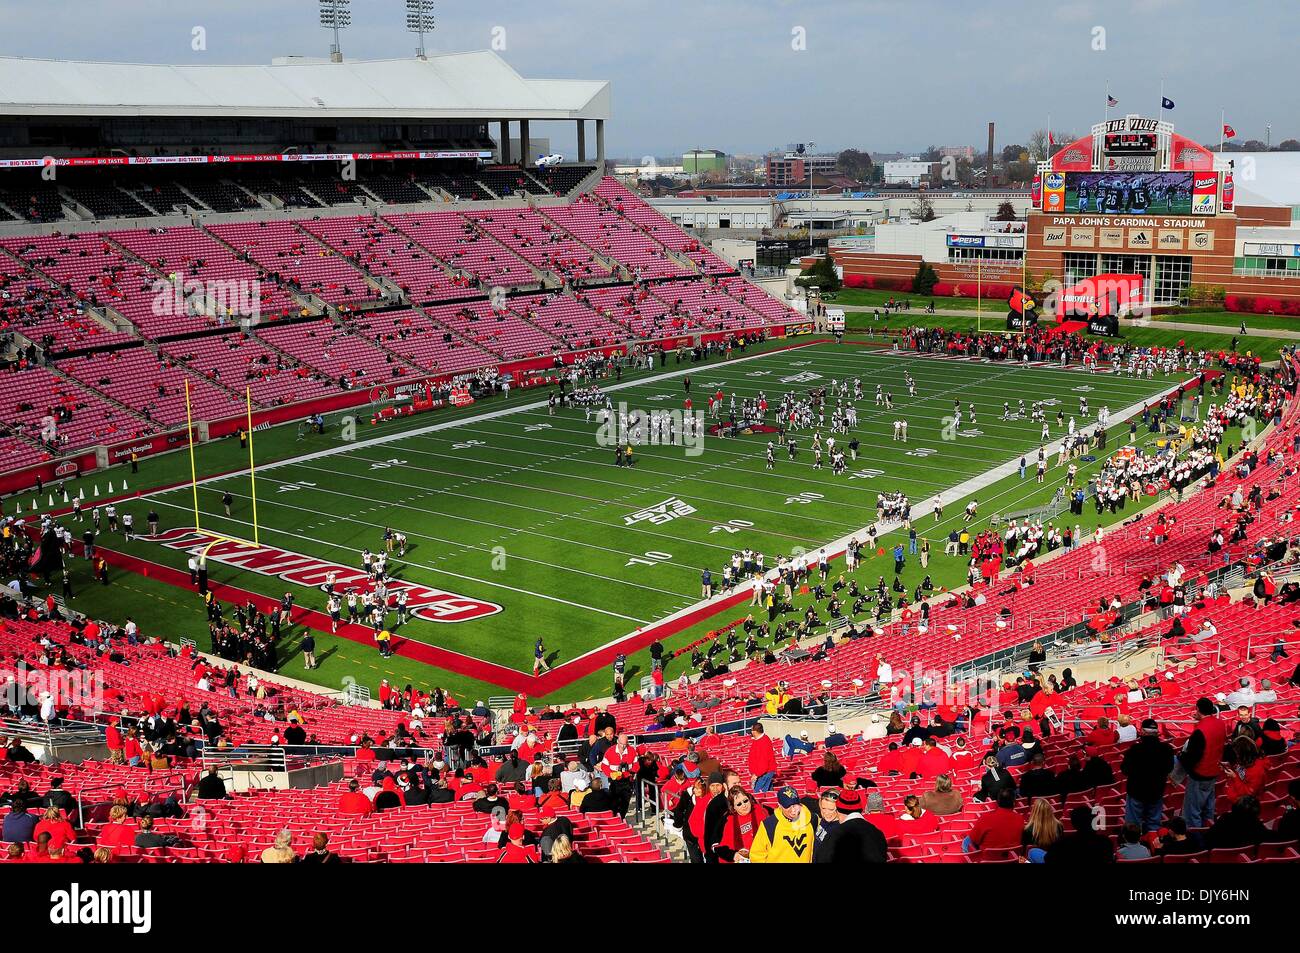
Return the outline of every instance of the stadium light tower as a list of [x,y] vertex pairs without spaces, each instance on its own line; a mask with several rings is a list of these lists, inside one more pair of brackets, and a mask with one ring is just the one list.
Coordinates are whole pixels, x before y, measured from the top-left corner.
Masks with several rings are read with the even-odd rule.
[[408,32],[418,33],[419,41],[416,54],[419,59],[426,59],[426,54],[424,39],[425,33],[433,31],[435,27],[434,5],[433,0],[405,0],[406,12],[406,25]]
[[351,11],[349,7],[351,0],[319,0],[319,21],[321,26],[332,30],[334,39],[330,52],[331,62],[342,62],[342,57],[340,41],[340,31],[347,28],[351,25]]

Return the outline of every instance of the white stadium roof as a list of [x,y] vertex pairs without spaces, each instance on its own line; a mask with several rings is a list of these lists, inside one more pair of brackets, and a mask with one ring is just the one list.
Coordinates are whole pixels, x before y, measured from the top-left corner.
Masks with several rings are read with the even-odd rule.
[[199,66],[128,64],[0,57],[0,116],[221,116],[225,117],[338,118],[603,120],[610,118],[610,87],[603,81],[524,79],[495,52],[481,51],[405,59],[334,63],[286,58],[269,65]]

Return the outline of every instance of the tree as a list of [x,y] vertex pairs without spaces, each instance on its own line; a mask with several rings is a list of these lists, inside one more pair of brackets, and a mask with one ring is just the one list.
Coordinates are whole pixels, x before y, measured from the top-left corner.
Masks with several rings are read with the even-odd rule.
[[1033,177],[1035,167],[1031,162],[1025,161],[1015,161],[1006,165],[1005,172],[1008,182],[1027,183],[1031,181]]
[[1010,201],[1003,201],[1000,204],[995,215],[995,220],[1000,221],[1014,221],[1017,217],[1014,207]]
[[873,163],[869,154],[860,150],[849,148],[838,153],[836,166],[839,171],[850,176],[859,181],[869,181],[872,173]]
[[801,275],[795,282],[796,286],[806,288],[816,288],[823,293],[837,291],[840,287],[841,283],[833,261],[829,255],[818,256],[815,262],[803,271]]
[[1277,147],[1277,151],[1300,151],[1300,141],[1293,138],[1282,140]]
[[911,216],[923,222],[933,221],[936,217],[932,205],[922,192],[920,193],[910,209]]
[[1018,144],[1011,144],[1003,148],[1001,154],[1002,161],[1004,165],[1008,165],[1012,163],[1018,162],[1028,155],[1028,151],[1025,146]]
[[939,148],[935,145],[929,145],[923,154],[922,158],[926,161],[931,162],[936,162],[941,161],[942,157]]
[[1029,152],[1032,157],[1039,160],[1043,160],[1048,158],[1048,131],[1040,128],[1033,131],[1029,138]]
[[930,263],[921,261],[912,282],[912,293],[928,296],[933,294],[933,290],[939,279],[937,274]]

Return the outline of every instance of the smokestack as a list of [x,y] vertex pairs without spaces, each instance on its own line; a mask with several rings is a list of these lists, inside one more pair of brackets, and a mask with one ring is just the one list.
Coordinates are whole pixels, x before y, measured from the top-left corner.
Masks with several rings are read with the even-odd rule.
[[988,137],[986,167],[986,177],[985,186],[990,187],[993,182],[993,178],[994,158],[993,158],[995,138],[995,123],[991,121],[988,124]]

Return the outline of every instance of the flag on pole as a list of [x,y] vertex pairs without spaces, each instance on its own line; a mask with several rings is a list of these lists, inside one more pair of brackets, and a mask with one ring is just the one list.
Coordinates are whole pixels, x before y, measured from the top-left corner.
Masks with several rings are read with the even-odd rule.
[[1107,94],[1107,104],[1108,108],[1112,108],[1118,106],[1118,100],[1110,94]]
[[1055,141],[1053,133],[1049,129],[1048,136],[1048,142],[1049,146],[1051,145],[1055,145]]
[[1162,97],[1161,104],[1161,109],[1172,110],[1175,108],[1175,102],[1167,97]]
[[1236,134],[1234,129],[1229,125],[1224,123],[1222,132],[1223,138],[1229,139],[1234,138]]

